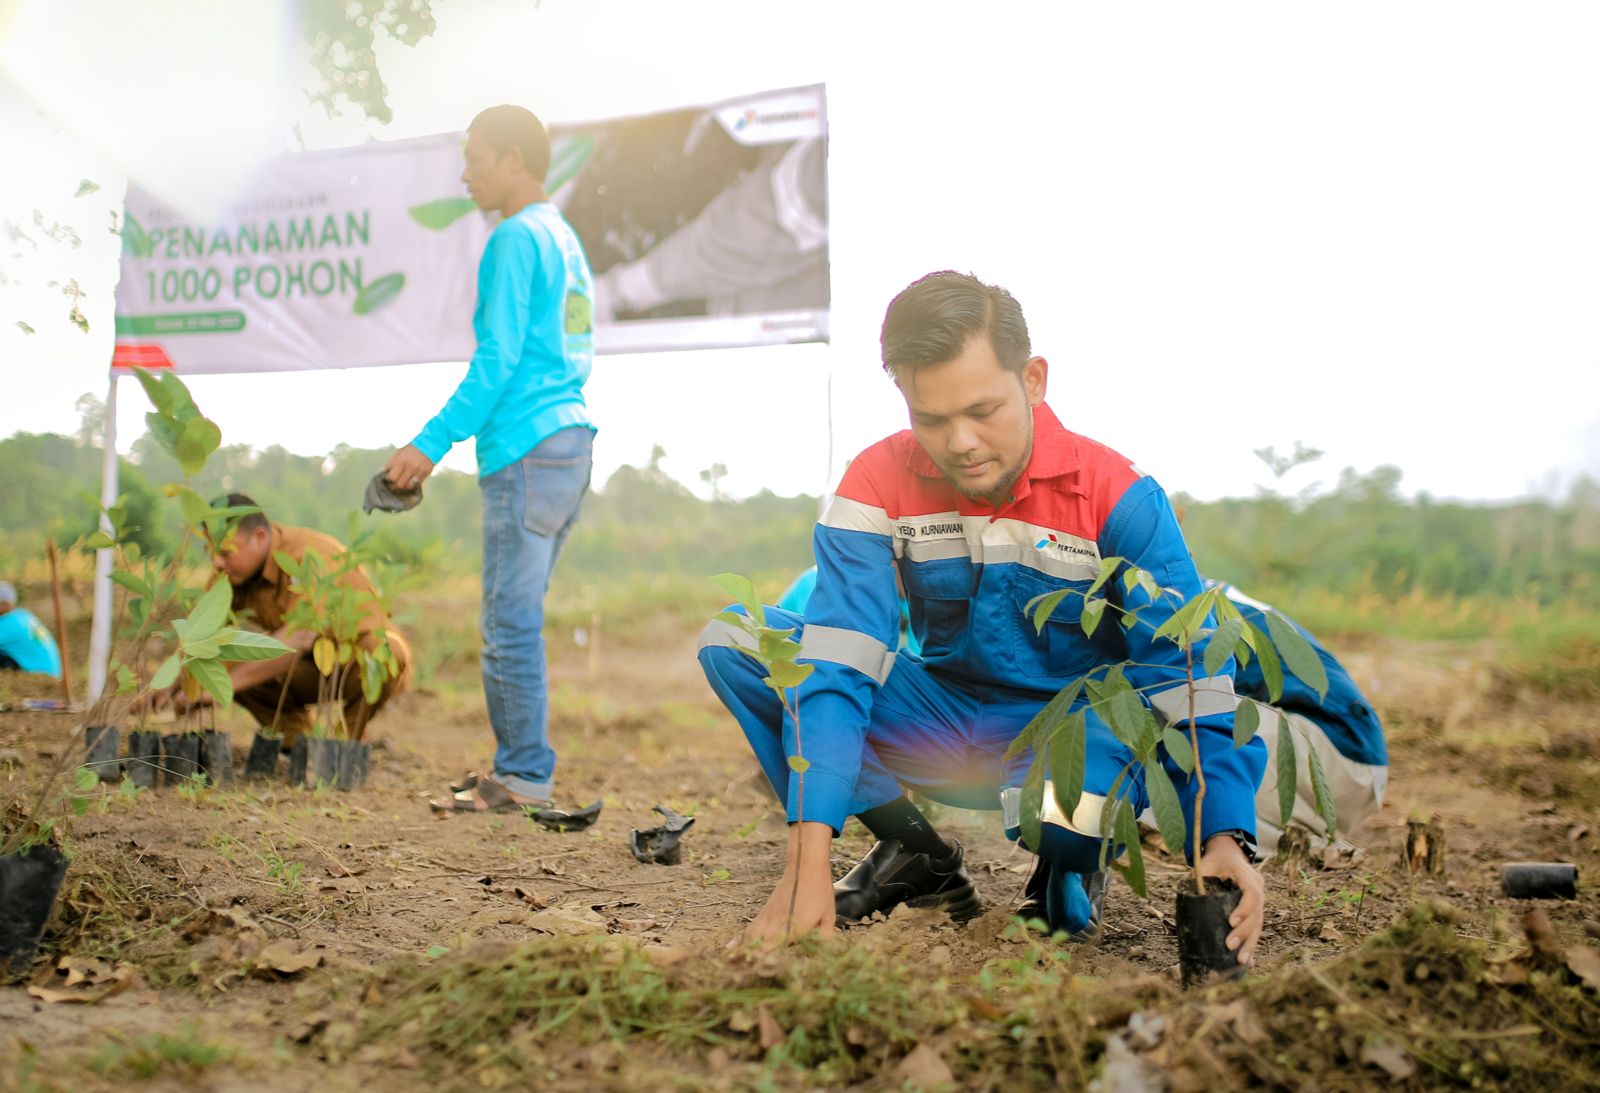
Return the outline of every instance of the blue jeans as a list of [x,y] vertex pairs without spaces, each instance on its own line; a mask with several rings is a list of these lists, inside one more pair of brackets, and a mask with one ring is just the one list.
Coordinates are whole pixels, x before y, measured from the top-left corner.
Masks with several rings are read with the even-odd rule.
[[548,742],[548,699],[543,636],[544,598],[557,557],[578,516],[591,474],[593,431],[574,426],[554,433],[517,461],[479,480],[483,503],[482,611],[481,618],[483,684],[490,721],[497,739],[494,778],[518,796],[550,799],[557,755]]

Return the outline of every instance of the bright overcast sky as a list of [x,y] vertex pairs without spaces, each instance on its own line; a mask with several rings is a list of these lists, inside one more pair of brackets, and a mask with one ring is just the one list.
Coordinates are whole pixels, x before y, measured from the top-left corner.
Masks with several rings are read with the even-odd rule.
[[[200,204],[221,200],[257,154],[283,150],[293,121],[313,148],[458,130],[485,104],[522,102],[552,123],[642,112],[820,81],[829,89],[833,345],[599,358],[587,391],[599,432],[596,481],[662,444],[668,471],[689,482],[715,460],[728,465],[730,491],[822,492],[827,486],[830,373],[835,475],[853,452],[905,424],[903,405],[878,367],[876,333],[887,300],[910,280],[935,268],[967,269],[1013,290],[1052,369],[1050,401],[1068,426],[1120,449],[1172,488],[1206,497],[1246,494],[1269,478],[1251,449],[1307,442],[1328,457],[1289,485],[1395,463],[1408,490],[1475,499],[1552,493],[1577,473],[1600,475],[1600,11],[1593,3],[1098,4],[641,0],[434,0],[438,32],[416,48],[379,47],[395,117],[391,126],[324,118],[303,106],[288,4],[246,2],[0,0],[0,216],[33,232],[33,210],[73,222],[86,240],[78,252],[0,240],[1,433],[74,429],[76,397],[106,388],[117,242],[106,229],[128,173]],[[192,379],[197,399],[230,441],[309,452],[405,443],[451,392],[461,364]],[[76,276],[92,333],[68,326],[64,299],[44,282]],[[137,389],[126,387],[119,419],[123,447],[142,429]],[[461,445],[446,464],[471,470],[471,445]],[[102,192],[74,199],[79,178],[101,182]]]

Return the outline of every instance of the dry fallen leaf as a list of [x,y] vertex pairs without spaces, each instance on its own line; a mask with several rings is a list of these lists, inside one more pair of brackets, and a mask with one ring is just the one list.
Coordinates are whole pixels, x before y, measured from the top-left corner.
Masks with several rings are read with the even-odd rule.
[[518,886],[513,889],[515,897],[531,906],[536,910],[544,910],[552,906],[553,901],[547,898],[538,895],[531,891]]
[[1414,1074],[1415,1066],[1401,1049],[1393,1045],[1370,1043],[1363,1047],[1360,1057],[1363,1063],[1381,1068],[1396,1082],[1405,1080]]
[[[67,956],[60,959],[49,979],[29,984],[26,989],[28,994],[49,1004],[62,1003],[96,1003],[125,991],[135,983],[137,977],[133,964],[119,963],[114,968],[104,962],[87,958]],[[63,976],[59,987],[54,981],[57,975]]]
[[1484,978],[1489,983],[1506,986],[1518,986],[1526,984],[1528,980],[1528,973],[1525,964],[1518,958],[1490,965],[1485,971]]
[[1321,848],[1320,859],[1321,868],[1326,871],[1350,870],[1362,862],[1366,855],[1364,848],[1331,845]]
[[1521,922],[1533,955],[1539,963],[1552,965],[1560,963],[1563,955],[1556,941],[1553,927],[1547,913],[1541,908],[1534,908],[1522,916]]
[[260,950],[252,959],[252,971],[266,978],[272,978],[272,974],[293,975],[319,966],[324,958],[320,952],[303,950],[288,940],[281,940],[272,943]]
[[64,986],[69,988],[84,983],[94,984],[110,979],[112,972],[111,965],[97,959],[70,955],[61,957],[57,964],[57,970],[65,974]]
[[894,1078],[901,1083],[908,1081],[919,1087],[926,1088],[955,1084],[955,1076],[938,1051],[927,1044],[919,1044],[895,1067]]
[[760,1045],[764,1050],[768,1050],[785,1042],[787,1035],[767,1010],[764,1005],[758,1009],[757,1020],[758,1024]]
[[580,909],[554,908],[535,913],[528,918],[528,925],[538,931],[559,936],[582,936],[607,932],[607,924],[604,918],[588,908]]
[[1600,991],[1600,951],[1584,946],[1573,946],[1566,951],[1566,963],[1569,970],[1591,989]]

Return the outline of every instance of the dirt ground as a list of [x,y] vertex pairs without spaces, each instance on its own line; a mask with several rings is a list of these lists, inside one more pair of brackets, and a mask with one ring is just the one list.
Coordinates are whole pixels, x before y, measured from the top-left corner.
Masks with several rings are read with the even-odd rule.
[[[568,807],[604,800],[602,817],[589,831],[557,834],[518,815],[433,817],[425,802],[462,770],[487,764],[492,742],[479,695],[468,687],[406,694],[374,722],[372,772],[366,788],[346,793],[240,780],[231,788],[144,791],[132,800],[114,788],[69,830],[74,863],[37,969],[39,982],[60,983],[50,964],[66,955],[132,965],[135,985],[94,1005],[49,1004],[18,986],[0,989],[0,1088],[110,1088],[119,1072],[93,1066],[145,1035],[188,1027],[236,1052],[233,1062],[182,1078],[191,1089],[408,1088],[427,1084],[416,1059],[339,1060],[302,1046],[321,983],[402,957],[551,934],[620,933],[646,946],[715,953],[761,906],[781,866],[783,821],[736,728],[710,695],[693,660],[695,634],[689,629],[643,648],[613,642],[597,664],[571,644],[553,643],[554,738],[561,755],[559,798]],[[1509,692],[1493,673],[1487,649],[1376,642],[1340,648],[1389,725],[1394,768],[1386,807],[1352,838],[1358,852],[1289,869],[1269,863],[1269,911],[1257,969],[1265,975],[1346,952],[1422,897],[1445,899],[1463,912],[1457,929],[1513,945],[1523,905],[1499,895],[1499,864],[1517,859],[1577,862],[1583,888],[1577,901],[1543,903],[1563,944],[1575,943],[1600,920],[1600,709]],[[987,911],[964,929],[937,915],[901,914],[850,932],[855,937],[891,934],[914,955],[949,975],[974,974],[1022,946],[1008,914],[1019,899],[1029,859],[1005,840],[996,815],[935,809],[940,829],[961,838]],[[1113,882],[1103,941],[1070,953],[1079,977],[1177,977],[1170,897],[1182,869],[1152,855],[1149,901]],[[0,713],[0,778],[27,779],[61,745],[72,719],[49,713]],[[680,866],[639,865],[628,852],[629,829],[655,826],[658,803],[695,818]],[[1408,815],[1436,813],[1448,837],[1444,874],[1411,876],[1399,866]],[[871,844],[855,823],[834,848],[837,875]],[[684,1061],[682,1074],[662,1071],[660,1086],[694,1085],[707,1064]],[[228,721],[241,765],[251,729]]]

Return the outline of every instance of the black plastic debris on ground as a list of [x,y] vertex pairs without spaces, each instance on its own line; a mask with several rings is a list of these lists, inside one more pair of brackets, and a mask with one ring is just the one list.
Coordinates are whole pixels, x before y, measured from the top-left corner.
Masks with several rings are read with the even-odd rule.
[[530,808],[526,810],[530,818],[545,828],[559,832],[568,832],[584,830],[593,825],[601,813],[603,801],[597,800],[584,808],[573,811],[569,811],[553,808]]
[[662,826],[642,831],[635,829],[630,832],[630,848],[633,855],[639,862],[669,865],[679,864],[681,857],[680,838],[695,822],[694,817],[685,817],[662,805],[657,805],[653,810],[666,818]]

